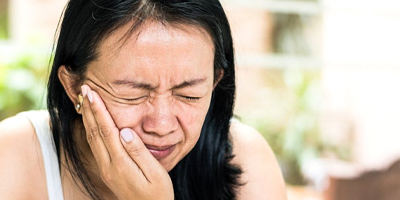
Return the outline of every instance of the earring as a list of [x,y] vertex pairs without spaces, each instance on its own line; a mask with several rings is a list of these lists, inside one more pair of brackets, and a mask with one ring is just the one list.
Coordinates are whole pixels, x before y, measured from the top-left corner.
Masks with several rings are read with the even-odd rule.
[[79,112],[81,108],[83,102],[83,98],[81,94],[79,94],[78,97],[79,101],[76,105],[75,108],[77,112]]
[[78,104],[76,104],[75,108],[77,111],[78,113],[80,111],[81,105],[79,102]]

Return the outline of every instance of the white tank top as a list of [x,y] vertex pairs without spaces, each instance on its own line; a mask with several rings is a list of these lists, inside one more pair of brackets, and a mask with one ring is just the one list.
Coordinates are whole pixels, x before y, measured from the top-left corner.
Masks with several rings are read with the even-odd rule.
[[26,111],[28,112],[23,112],[18,115],[24,116],[28,118],[32,124],[35,130],[35,132],[39,141],[43,157],[44,164],[46,177],[48,194],[49,200],[63,200],[63,194],[61,181],[59,168],[58,159],[56,152],[54,141],[52,135],[49,124],[49,115],[47,111]]

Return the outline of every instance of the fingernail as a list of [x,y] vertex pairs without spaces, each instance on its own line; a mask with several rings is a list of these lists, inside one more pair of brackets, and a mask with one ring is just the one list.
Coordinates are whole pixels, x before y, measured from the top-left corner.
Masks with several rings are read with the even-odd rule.
[[91,91],[87,92],[87,96],[90,103],[93,103],[93,96],[91,92],[89,92]]
[[81,86],[81,90],[83,98],[84,97],[86,97],[87,93],[87,89],[83,86]]
[[121,134],[122,139],[126,142],[129,143],[127,142],[131,142],[134,138],[132,133],[131,130],[127,129],[123,129],[120,134]]

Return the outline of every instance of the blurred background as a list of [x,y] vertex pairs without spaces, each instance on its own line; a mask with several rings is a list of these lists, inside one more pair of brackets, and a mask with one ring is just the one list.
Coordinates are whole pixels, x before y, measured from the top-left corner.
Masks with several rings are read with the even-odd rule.
[[[368,0],[222,0],[232,27],[236,50],[238,87],[235,114],[244,122],[253,126],[261,132],[274,150],[287,184],[289,200],[300,199],[353,199],[400,199],[400,97],[399,93],[400,77],[400,2],[395,0],[372,1]],[[0,120],[25,110],[34,109],[45,109],[45,88],[55,29],[66,0],[0,0]]]

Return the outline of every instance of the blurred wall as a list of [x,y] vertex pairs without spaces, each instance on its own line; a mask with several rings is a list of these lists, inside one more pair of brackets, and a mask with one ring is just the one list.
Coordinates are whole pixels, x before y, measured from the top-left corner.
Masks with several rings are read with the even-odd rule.
[[50,46],[52,44],[57,24],[67,0],[9,0],[10,22],[10,36],[12,40],[18,43],[34,43],[42,45],[46,45]]
[[400,84],[400,37],[400,2],[392,0],[374,1],[352,0],[325,0],[323,16],[323,54],[324,64],[322,80],[322,86],[324,91],[322,133],[327,140],[335,141],[337,144],[352,143],[354,163],[358,163],[366,168],[381,168],[386,167],[400,157],[400,103],[400,95],[398,91]]

